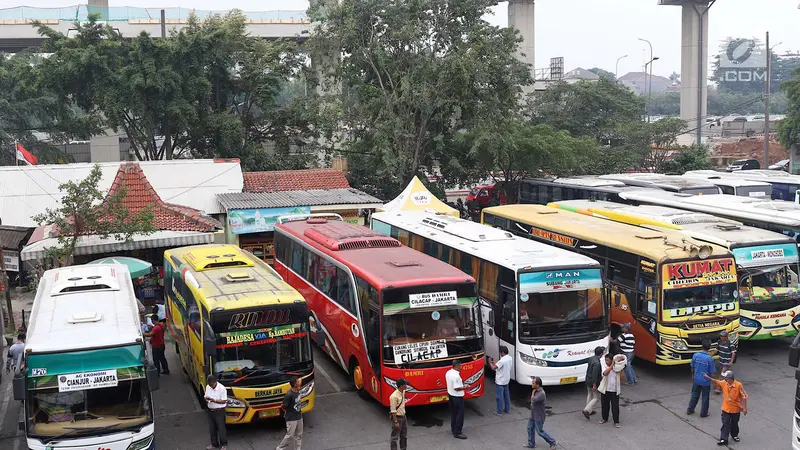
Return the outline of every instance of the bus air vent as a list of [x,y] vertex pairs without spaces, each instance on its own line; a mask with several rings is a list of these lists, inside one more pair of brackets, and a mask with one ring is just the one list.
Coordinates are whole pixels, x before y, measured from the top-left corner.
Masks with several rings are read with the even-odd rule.
[[733,231],[738,230],[741,228],[739,226],[732,224],[719,224],[715,225],[715,229],[716,228],[723,231]]
[[538,214],[543,215],[554,214],[558,214],[559,212],[559,210],[555,210],[551,211],[537,211]]
[[79,323],[84,323],[99,322],[102,317],[100,313],[94,312],[78,312],[80,313],[75,313],[68,319],[68,323],[76,324]]
[[430,218],[424,218],[422,221],[423,224],[439,229],[445,229],[447,225],[447,223],[441,220]]
[[237,273],[229,273],[225,275],[225,281],[232,282],[250,281],[254,279],[251,274],[242,272]]
[[421,265],[418,262],[414,261],[390,261],[389,264],[395,267],[410,267],[417,266]]
[[339,222],[329,223],[316,226],[305,230],[304,236],[332,251],[343,250],[373,248],[378,248],[401,247],[402,245],[399,241],[393,238],[389,237],[365,227]]
[[635,234],[635,237],[641,239],[647,240],[660,239],[662,238],[662,236],[658,234],[645,235],[643,234]]

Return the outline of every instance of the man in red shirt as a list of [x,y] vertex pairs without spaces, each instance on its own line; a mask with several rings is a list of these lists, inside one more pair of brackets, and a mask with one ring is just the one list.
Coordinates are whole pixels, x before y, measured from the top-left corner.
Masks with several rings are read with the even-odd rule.
[[157,314],[154,314],[150,317],[155,324],[152,330],[148,333],[143,334],[146,337],[151,337],[150,341],[152,349],[154,363],[158,371],[162,374],[169,374],[168,363],[165,356],[165,339],[164,339],[166,324],[166,319],[159,320]]

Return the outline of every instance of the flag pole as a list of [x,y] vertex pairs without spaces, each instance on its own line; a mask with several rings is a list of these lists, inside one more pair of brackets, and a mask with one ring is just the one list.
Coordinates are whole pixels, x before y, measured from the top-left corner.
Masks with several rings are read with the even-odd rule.
[[13,154],[15,161],[15,166],[19,166],[18,165],[19,160],[17,156],[18,150],[17,145],[18,147],[18,142],[19,141],[15,140],[13,152]]

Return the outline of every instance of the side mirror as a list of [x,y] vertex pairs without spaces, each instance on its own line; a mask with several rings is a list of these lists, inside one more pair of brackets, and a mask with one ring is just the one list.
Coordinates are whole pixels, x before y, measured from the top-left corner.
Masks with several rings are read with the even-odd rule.
[[160,386],[159,373],[155,366],[149,364],[146,368],[146,376],[149,388],[150,392],[158,390]]
[[212,356],[212,357],[216,355],[216,336],[209,322],[207,321],[203,321],[203,351],[205,356]]
[[16,374],[13,379],[13,392],[14,400],[23,401],[26,399],[26,377],[21,374]]
[[800,333],[794,339],[790,346],[789,355],[789,365],[796,368],[800,365]]

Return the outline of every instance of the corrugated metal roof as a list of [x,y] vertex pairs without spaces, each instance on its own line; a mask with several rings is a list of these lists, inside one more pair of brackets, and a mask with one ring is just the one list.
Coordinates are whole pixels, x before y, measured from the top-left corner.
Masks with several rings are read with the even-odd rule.
[[[239,162],[217,162],[210,160],[197,160],[143,161],[139,162],[145,175],[161,198],[166,202],[191,207],[209,214],[226,212],[217,201],[216,194],[243,191],[243,178]],[[46,208],[56,208],[63,196],[57,187],[67,181],[80,181],[90,173],[94,163],[78,163],[59,165],[13,166],[0,167],[0,217],[6,225],[36,227],[36,223],[30,218],[34,215],[45,212]],[[121,162],[99,163],[103,176],[98,187],[104,191],[108,190],[114,180]]]
[[232,193],[218,194],[218,200],[226,210],[242,209],[273,208],[303,206],[346,205],[366,204],[378,206],[382,204],[381,200],[363,192],[352,188],[346,189],[316,190],[291,191],[266,193]]
[[28,238],[34,229],[31,228],[2,225],[0,228],[0,246],[3,248],[17,250],[20,248],[20,243],[25,244]]

